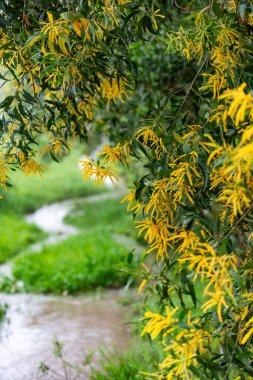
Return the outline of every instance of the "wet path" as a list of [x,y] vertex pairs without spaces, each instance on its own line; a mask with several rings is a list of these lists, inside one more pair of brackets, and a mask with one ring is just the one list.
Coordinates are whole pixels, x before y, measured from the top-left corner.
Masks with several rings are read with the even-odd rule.
[[[42,230],[48,234],[47,238],[29,246],[29,252],[39,252],[46,245],[56,243],[78,233],[80,231],[75,227],[64,223],[64,218],[69,214],[76,204],[92,203],[99,202],[104,200],[123,197],[125,189],[122,185],[116,190],[112,190],[99,194],[57,202],[43,206],[31,214],[26,216],[27,222],[37,225]],[[10,261],[0,265],[0,275],[12,277],[12,262]]]
[[[65,344],[63,352],[65,359],[75,364],[80,364],[90,352],[90,350],[94,350],[93,365],[97,362],[99,355],[99,349],[105,346],[109,348],[114,346],[119,350],[125,349],[127,342],[127,329],[124,323],[124,308],[120,306],[118,302],[119,292],[113,291],[107,291],[102,298],[92,296],[64,297],[58,297],[24,294],[10,295],[0,294],[0,302],[5,302],[10,305],[7,314],[7,320],[1,328],[0,343],[0,380],[14,380],[65,379],[62,364],[52,356],[53,349],[52,340],[55,336]],[[30,247],[34,252],[39,251],[46,244],[52,244],[79,232],[76,228],[64,223],[64,218],[78,201],[91,203],[106,199],[117,198],[123,194],[121,189],[80,199],[69,200],[42,207],[27,217],[28,222],[34,223],[49,234],[45,240]],[[55,371],[61,376],[49,374],[42,376],[38,371],[38,367],[41,361],[45,361]],[[0,267],[0,271],[8,276],[11,272],[11,262]],[[73,378],[85,380],[89,378],[87,365],[84,369],[85,374],[78,377],[70,377],[69,380]]]
[[41,242],[36,243],[30,246],[30,251],[37,251],[41,250],[44,245],[51,244],[58,242],[67,238],[70,236],[79,233],[78,229],[73,226],[64,223],[64,218],[70,213],[73,208],[75,204],[93,203],[102,201],[108,199],[117,198],[124,194],[122,189],[114,191],[110,191],[103,193],[95,195],[80,198],[67,200],[43,206],[33,213],[27,216],[26,220],[30,223],[36,224],[39,228],[49,234],[47,238]]
[[[127,340],[126,327],[123,322],[124,309],[117,304],[118,292],[106,292],[102,299],[93,296],[65,297],[56,297],[36,295],[7,295],[1,298],[9,304],[7,316],[10,322],[6,321],[1,329],[0,360],[0,380],[38,380],[42,376],[38,369],[40,362],[44,361],[55,371],[59,373],[62,377],[56,377],[51,374],[43,375],[43,379],[64,378],[62,363],[52,355],[53,348],[52,340],[55,336],[64,343],[63,355],[65,359],[79,366],[89,354],[90,350],[94,350],[93,365],[97,362],[99,355],[99,348],[115,346],[119,350],[126,348]],[[77,378],[88,380],[89,366],[83,367],[85,374]]]

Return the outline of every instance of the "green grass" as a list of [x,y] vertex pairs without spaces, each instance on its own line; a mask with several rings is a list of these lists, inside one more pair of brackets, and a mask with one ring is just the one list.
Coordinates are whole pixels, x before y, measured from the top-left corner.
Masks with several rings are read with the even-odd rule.
[[[74,225],[80,230],[80,234],[71,237],[59,243],[47,246],[39,253],[35,254],[31,252],[22,254],[14,260],[13,274],[16,280],[22,280],[24,283],[24,290],[31,292],[55,293],[85,291],[93,289],[97,287],[115,287],[122,286],[126,281],[121,275],[118,270],[123,257],[129,252],[128,247],[124,247],[124,242],[115,242],[115,238],[114,234],[118,233],[131,235],[132,229],[132,216],[127,214],[124,206],[120,203],[120,199],[109,199],[103,201],[94,203],[78,202],[72,213],[66,218],[66,222]],[[15,289],[15,285],[8,282],[7,287],[2,283],[2,290]]]
[[82,151],[81,145],[75,149],[59,163],[53,161],[43,162],[47,168],[43,180],[40,176],[26,177],[19,171],[11,173],[11,179],[13,184],[4,195],[4,199],[0,201],[0,263],[7,261],[25,249],[31,244],[42,239],[45,235],[36,226],[27,224],[23,215],[29,213],[46,204],[61,200],[99,193],[106,190],[104,187],[94,187],[92,181],[84,181],[78,167],[77,160],[81,157]]
[[4,304],[0,303],[0,326],[1,324],[4,320],[6,316],[7,308],[8,310],[8,306],[5,302]]
[[125,204],[121,204],[121,198],[117,198],[115,199],[110,199],[97,202],[93,203],[88,203],[84,201],[82,204],[77,204],[75,208],[71,214],[65,218],[66,222],[75,226],[79,229],[84,230],[93,226],[104,228],[112,233],[116,233],[135,236],[137,235],[134,233],[132,215],[127,212]]
[[77,161],[82,156],[82,148],[79,146],[71,151],[60,163],[51,160],[43,163],[46,167],[46,169],[43,180],[39,175],[27,177],[20,171],[13,172],[10,176],[13,186],[4,194],[4,198],[0,203],[0,212],[7,210],[11,210],[22,214],[31,212],[46,204],[70,198],[89,195],[101,192],[106,190],[106,188],[101,186],[94,186],[92,181],[84,181],[80,172]]
[[19,279],[24,282],[24,290],[29,292],[60,293],[64,291],[73,292],[90,290],[97,287],[109,287],[122,285],[124,280],[117,271],[117,266],[121,260],[123,253],[128,253],[129,249],[124,247],[124,242],[115,242],[114,234],[122,234],[130,236],[133,232],[131,215],[126,213],[126,207],[120,203],[120,199],[111,199],[89,204],[84,199],[82,203],[78,202],[71,215],[66,218],[67,223],[75,225],[80,230],[80,234],[55,244],[44,247],[40,253],[35,254],[28,251],[30,245],[45,235],[34,226],[26,224],[23,215],[35,210],[43,205],[69,198],[83,197],[106,191],[105,187],[94,187],[92,181],[84,182],[78,168],[77,161],[82,154],[81,147],[75,149],[60,163],[50,161],[46,163],[48,169],[43,180],[39,176],[31,177],[24,177],[19,171],[12,174],[13,187],[9,189],[4,200],[0,203],[0,210],[2,217],[0,224],[2,241],[0,239],[0,261],[5,261],[14,256],[21,253],[13,262],[14,281],[6,278],[2,283],[2,290],[18,291],[15,285]]
[[123,279],[117,271],[117,266],[120,262],[127,251],[127,249],[118,244],[113,240],[108,232],[100,228],[93,227],[93,229],[72,237],[57,244],[46,246],[41,252],[36,254],[30,253],[23,254],[14,260],[14,265],[13,274],[16,279],[24,281],[24,290],[31,292],[56,293],[60,293],[64,291],[73,292],[90,290],[99,287],[116,287],[122,285]]
[[40,253],[27,252],[22,254],[13,261],[13,268],[14,282],[7,279],[3,280],[1,287],[3,291],[15,292],[19,289],[15,286],[16,281],[23,280],[25,291],[41,293],[61,293],[64,291],[73,292],[90,290],[99,286],[104,287],[114,287],[121,286],[126,280],[127,275],[123,277],[119,272],[120,263],[124,254],[128,254],[130,249],[124,246],[124,241],[120,241],[123,237],[119,236],[119,241],[115,243],[115,234],[124,234],[129,235],[133,232],[131,215],[126,213],[125,206],[120,203],[120,199],[110,199],[99,202],[93,203],[88,203],[83,200],[83,203],[78,202],[72,213],[66,218],[66,222],[74,225],[80,230],[80,234],[67,239],[57,244],[49,245],[43,248]]
[[24,218],[13,213],[5,213],[1,215],[0,230],[0,264],[10,259],[28,247],[33,243],[40,240],[47,235],[34,225],[27,224]]
[[135,343],[130,347],[126,353],[120,353],[117,351],[110,351],[102,352],[102,357],[99,362],[99,370],[97,366],[92,368],[92,372],[89,380],[146,380],[148,376],[143,374],[143,372],[149,373],[153,373],[157,370],[156,363],[159,362],[159,358],[161,354],[161,350],[152,346],[146,341],[145,341],[140,337],[135,339]]

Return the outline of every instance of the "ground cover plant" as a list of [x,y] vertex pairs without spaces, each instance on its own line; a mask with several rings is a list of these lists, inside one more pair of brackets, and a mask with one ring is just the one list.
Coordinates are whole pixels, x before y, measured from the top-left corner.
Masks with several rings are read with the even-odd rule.
[[[0,249],[0,263],[4,263],[4,262],[9,260],[23,250],[29,247],[31,244],[43,239],[47,235],[34,225],[28,224],[23,217],[14,213],[8,212],[10,213],[2,213],[1,218],[0,226],[1,230]],[[13,235],[15,232],[15,239],[13,239]]]
[[[113,350],[102,352],[102,357],[99,364],[100,364],[101,368],[93,368],[91,376],[91,380],[143,380],[147,377],[147,373],[152,372],[157,369],[157,365],[161,356],[161,352],[157,346],[151,347],[149,342],[144,342],[139,339],[135,340],[129,348],[127,352],[123,354]],[[142,367],[145,368],[144,373],[140,371],[140,363],[142,363]]]
[[127,235],[137,238],[137,233],[135,234],[131,227],[132,218],[130,214],[125,213],[125,207],[121,203],[121,198],[117,197],[113,199],[108,199],[90,203],[85,201],[85,198],[82,203],[78,203],[71,213],[65,218],[65,222],[85,231],[91,228],[91,226],[100,227],[112,233]]
[[159,355],[155,349],[151,349],[150,345],[140,342],[139,346],[134,348],[132,347],[124,354],[120,353],[115,349],[110,350],[109,352],[102,348],[100,351],[100,359],[95,368],[91,363],[94,355],[92,351],[84,358],[83,362],[78,365],[72,364],[64,354],[64,342],[59,341],[57,338],[53,340],[53,354],[62,364],[62,371],[56,370],[45,362],[40,362],[39,369],[42,375],[41,376],[50,374],[54,378],[60,378],[63,380],[81,380],[87,377],[86,367],[90,367],[90,371],[89,380],[144,380],[147,375],[140,373],[139,368],[140,360],[145,365],[146,369],[152,370],[154,367],[154,363],[158,358]]
[[[36,173],[43,169],[34,158],[33,142],[41,134],[48,134],[51,142],[45,146],[53,155],[66,146],[74,135],[85,139],[92,123],[99,136],[104,130],[111,141],[102,148],[97,160],[84,160],[82,164],[83,175],[86,180],[95,175],[95,182],[100,183],[107,178],[117,182],[117,166],[120,161],[126,168],[134,160],[140,161],[144,172],[133,184],[127,197],[128,209],[135,217],[135,225],[149,246],[146,253],[153,258],[153,263],[143,263],[140,276],[144,277],[138,292],[149,290],[158,296],[159,302],[145,313],[146,324],[143,333],[160,342],[165,354],[156,372],[146,376],[162,379],[216,379],[247,380],[253,377],[252,354],[253,350],[252,243],[253,151],[252,142],[253,130],[252,61],[253,6],[250,0],[198,0],[175,2],[160,0],[111,0],[58,2],[56,6],[50,2],[24,3],[24,8],[17,12],[14,0],[3,2],[1,16],[2,38],[1,63],[5,70],[5,80],[11,82],[12,89],[0,105],[3,111],[1,142],[1,183],[5,186],[10,168],[19,167],[23,172]],[[136,91],[136,66],[143,66],[142,60],[132,54],[137,41],[144,48],[155,44],[161,46],[162,55],[174,55],[174,66],[182,70],[183,81],[167,81],[169,76],[155,75],[156,92],[143,87],[144,94],[151,94],[147,102],[145,96],[139,99],[145,103],[139,115],[128,111],[131,101],[122,106],[129,118],[114,119],[113,110]],[[159,85],[159,78],[167,78],[165,86]],[[104,114],[113,121],[108,125],[103,120]],[[196,285],[202,292],[202,298],[196,295]],[[173,302],[173,297],[177,297],[180,307]],[[191,306],[184,300],[190,296]],[[173,64],[169,72],[173,79]],[[158,55],[157,66],[162,67]],[[198,315],[193,312],[197,307]]]
[[1,325],[5,318],[7,309],[8,309],[8,305],[4,303],[3,305],[1,302],[0,307],[0,325]]
[[95,227],[59,243],[47,246],[40,252],[36,254],[32,253],[26,253],[16,258],[14,262],[13,274],[16,279],[24,281],[24,289],[29,292],[58,293],[65,291],[72,292],[92,290],[98,287],[119,287],[124,284],[124,280],[117,271],[117,267],[127,253],[127,249],[114,241],[106,229],[97,228]]
[[[23,282],[22,290],[38,293],[55,293],[84,291],[91,290],[97,287],[120,287],[126,284],[129,274],[121,274],[120,266],[123,266],[130,249],[128,245],[128,241],[124,242],[124,236],[128,235],[130,240],[133,239],[131,232],[131,217],[124,212],[124,206],[120,203],[119,198],[103,200],[91,203],[86,202],[85,198],[77,203],[70,215],[65,218],[65,223],[75,225],[80,233],[59,243],[45,246],[39,253],[30,252],[28,247],[22,254],[21,246],[17,246],[19,240],[14,240],[15,247],[19,248],[16,253],[20,253],[19,257],[12,261],[14,278],[9,280],[5,278],[1,285],[3,291],[17,291],[16,282],[20,280]],[[7,242],[3,242],[5,253],[10,246]],[[12,225],[7,223],[8,229],[16,222],[12,220]],[[31,235],[27,235],[31,240]],[[10,258],[9,254],[6,259]]]

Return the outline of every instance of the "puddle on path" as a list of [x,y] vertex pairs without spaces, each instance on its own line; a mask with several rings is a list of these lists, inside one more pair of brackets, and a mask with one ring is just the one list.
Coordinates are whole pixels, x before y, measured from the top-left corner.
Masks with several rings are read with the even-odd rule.
[[[7,315],[9,322],[5,322],[1,329],[0,344],[0,380],[34,380],[43,379],[47,380],[57,378],[51,375],[43,375],[37,370],[41,361],[45,361],[51,367],[63,376],[58,378],[64,379],[62,366],[58,359],[54,358],[52,354],[53,349],[52,338],[55,336],[65,344],[63,352],[66,360],[79,365],[85,358],[89,354],[90,350],[94,350],[93,364],[97,362],[99,357],[99,349],[103,347],[111,348],[115,346],[116,349],[121,351],[125,349],[127,344],[127,329],[123,322],[124,308],[117,303],[118,293],[110,290],[104,294],[102,299],[87,296],[69,297],[58,297],[22,294],[16,295],[1,295],[1,301],[9,303],[9,307]],[[80,375],[80,380],[88,379],[89,367],[84,367],[86,375]]]

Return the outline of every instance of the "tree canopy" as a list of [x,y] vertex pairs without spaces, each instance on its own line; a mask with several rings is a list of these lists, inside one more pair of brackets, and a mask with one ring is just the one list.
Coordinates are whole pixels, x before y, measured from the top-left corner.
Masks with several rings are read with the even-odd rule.
[[35,174],[43,169],[35,159],[39,135],[48,135],[48,141],[42,151],[50,151],[52,158],[58,160],[63,152],[69,149],[73,138],[87,139],[89,129],[94,129],[98,135],[107,134],[110,138],[110,144],[104,146],[96,162],[90,159],[83,161],[82,168],[85,179],[95,175],[96,181],[101,182],[107,177],[117,181],[116,163],[131,166],[136,159],[142,166],[141,174],[124,200],[128,203],[128,210],[134,214],[136,228],[147,243],[147,255],[153,258],[152,262],[142,263],[140,292],[145,291],[156,295],[158,300],[156,309],[146,311],[143,334],[149,334],[152,339],[158,339],[164,347],[164,359],[154,374],[147,374],[147,378],[173,379],[249,379],[253,377],[252,356],[253,352],[252,233],[253,209],[253,127],[252,60],[253,6],[251,0],[213,0],[171,1],[161,0],[33,1],[6,0],[1,2],[0,24],[1,30],[0,44],[2,95],[0,124],[1,132],[0,181],[3,187],[7,185],[10,169],[20,168],[26,174]]

